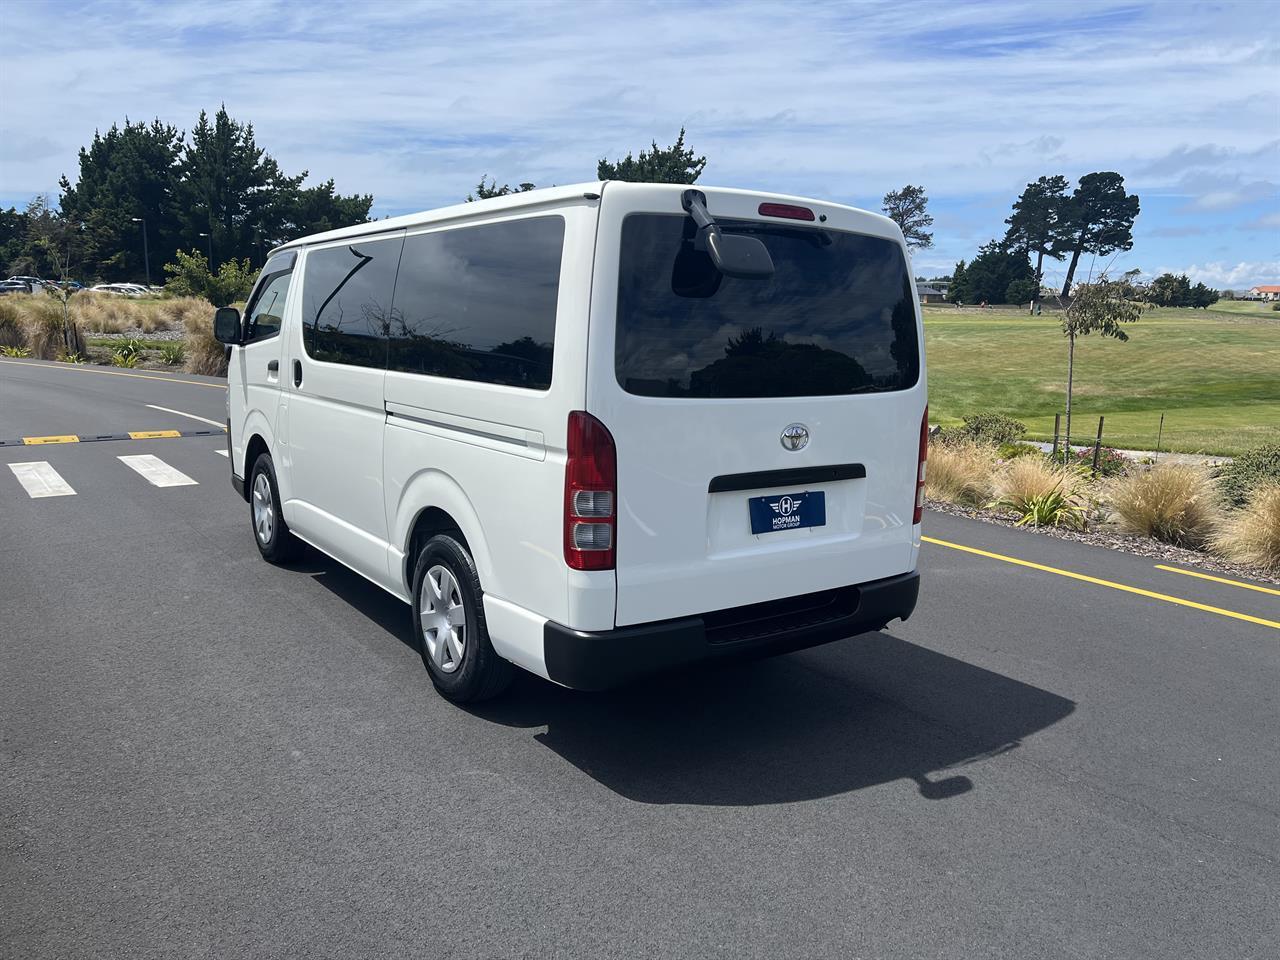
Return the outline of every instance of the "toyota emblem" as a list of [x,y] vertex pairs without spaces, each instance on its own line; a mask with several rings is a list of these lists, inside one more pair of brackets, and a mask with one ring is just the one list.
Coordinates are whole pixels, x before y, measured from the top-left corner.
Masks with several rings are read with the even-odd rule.
[[780,440],[783,447],[790,451],[798,451],[804,448],[809,443],[809,431],[805,425],[798,423],[793,423],[785,427],[781,434]]

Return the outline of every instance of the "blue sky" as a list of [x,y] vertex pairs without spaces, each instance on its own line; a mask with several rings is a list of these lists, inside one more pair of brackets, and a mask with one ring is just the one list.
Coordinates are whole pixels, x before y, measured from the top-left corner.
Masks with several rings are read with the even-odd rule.
[[1133,250],[1110,263],[1111,270],[1184,271],[1219,288],[1280,281],[1280,8],[1276,2],[915,3],[546,2],[441,4],[404,0],[170,3],[5,1],[0,7],[0,32],[7,38],[0,70],[0,203],[22,205],[76,171],[76,150],[113,121],[156,117],[188,129],[200,110],[225,102],[233,117],[254,122],[258,139],[286,169],[334,179],[343,192],[372,192],[379,217],[457,201],[485,172],[508,182],[567,183],[593,178],[596,159],[671,140],[684,124],[691,145],[710,158],[703,182],[816,196],[876,209],[883,192],[910,182],[926,186],[935,218],[935,248],[916,254],[916,272],[933,276],[1001,232],[1011,203],[1026,182],[1044,174],[1118,170],[1142,200]]

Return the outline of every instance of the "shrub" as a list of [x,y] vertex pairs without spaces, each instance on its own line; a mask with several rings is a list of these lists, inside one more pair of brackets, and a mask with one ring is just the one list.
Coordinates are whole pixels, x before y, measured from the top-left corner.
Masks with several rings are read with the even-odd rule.
[[1012,443],[1020,439],[1027,431],[1026,425],[1015,419],[999,414],[979,414],[963,417],[963,425],[958,432],[970,439],[998,445]]
[[1031,456],[1044,456],[1043,451],[1034,444],[1018,442],[1000,444],[998,448],[998,457],[1003,460],[1011,460]]
[[[1129,459],[1114,449],[1105,446],[1100,448],[1097,474],[1103,477],[1114,477],[1123,474],[1129,466]],[[1085,470],[1092,471],[1093,455],[1092,447],[1087,449],[1071,451],[1071,464]]]
[[186,324],[185,349],[186,357],[184,368],[187,372],[215,376],[225,376],[227,368],[226,347],[213,337],[213,314],[211,310],[207,316],[189,318]]
[[111,358],[111,364],[119,367],[131,369],[137,367],[141,360],[141,356],[137,354],[130,354],[114,353]]
[[1246,502],[1252,490],[1264,484],[1280,483],[1280,442],[1269,443],[1245,452],[1223,468],[1218,480],[1219,488],[1225,501],[1232,506],[1241,506]]
[[1014,512],[1019,516],[1018,525],[1053,526],[1065,526],[1081,530],[1085,524],[1087,505],[1084,483],[1078,471],[1053,465],[1043,458],[1030,458],[1022,457],[1010,462],[995,481],[995,498],[989,506]]
[[1218,517],[1214,487],[1208,473],[1200,466],[1166,463],[1147,471],[1133,473],[1112,482],[1106,499],[1121,529],[1180,546],[1200,547],[1211,534]]
[[1230,560],[1261,567],[1272,572],[1280,572],[1280,483],[1268,483],[1259,486],[1252,492],[1244,508],[1229,515],[1216,529],[1210,541],[1211,550]]
[[0,346],[0,356],[15,358],[25,358],[31,356],[30,349],[24,346]]
[[1010,282],[1005,293],[1005,302],[1011,304],[1022,305],[1030,302],[1036,298],[1039,290],[1038,286],[1034,280],[1026,279],[1017,279]]
[[58,361],[76,365],[87,363],[87,360],[84,356],[77,352],[70,352],[58,357]]
[[958,440],[943,444],[935,444],[930,447],[926,470],[926,494],[935,499],[968,506],[981,506],[990,498],[995,467],[995,452],[989,445],[969,440]]
[[174,366],[182,364],[185,359],[185,349],[182,341],[173,341],[163,345],[160,351],[163,362],[167,365]]
[[135,364],[142,359],[145,349],[144,343],[138,337],[130,337],[117,343],[113,349],[113,364],[116,358],[133,359]]
[[172,277],[165,286],[166,294],[181,297],[203,297],[216,306],[225,306],[248,296],[256,275],[247,258],[241,262],[233,258],[222,263],[216,274],[211,272],[208,260],[201,254],[195,252],[187,253],[176,251],[177,263],[165,265],[165,271]]

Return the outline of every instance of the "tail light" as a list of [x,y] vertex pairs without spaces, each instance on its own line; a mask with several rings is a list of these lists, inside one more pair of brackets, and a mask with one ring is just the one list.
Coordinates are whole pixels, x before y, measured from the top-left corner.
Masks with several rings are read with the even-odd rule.
[[920,430],[917,477],[915,495],[915,503],[913,517],[913,524],[921,524],[924,502],[926,466],[928,443],[928,406],[926,405],[922,419]]
[[801,206],[777,203],[761,203],[758,208],[758,213],[762,216],[767,216],[807,221],[815,221],[815,216],[811,209]]
[[616,559],[616,451],[614,441],[608,430],[599,420],[584,411],[572,411],[568,419],[564,509],[564,555],[567,566],[579,570],[614,570]]

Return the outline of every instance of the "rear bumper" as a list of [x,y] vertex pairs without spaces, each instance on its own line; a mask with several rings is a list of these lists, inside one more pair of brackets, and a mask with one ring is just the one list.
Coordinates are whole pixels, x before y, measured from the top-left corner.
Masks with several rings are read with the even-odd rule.
[[544,627],[544,657],[550,679],[567,687],[585,690],[606,689],[642,675],[705,660],[777,654],[814,646],[879,629],[894,619],[906,620],[915,609],[920,575],[914,571],[895,577],[784,601],[752,605],[698,616],[596,632],[577,631],[548,620]]

